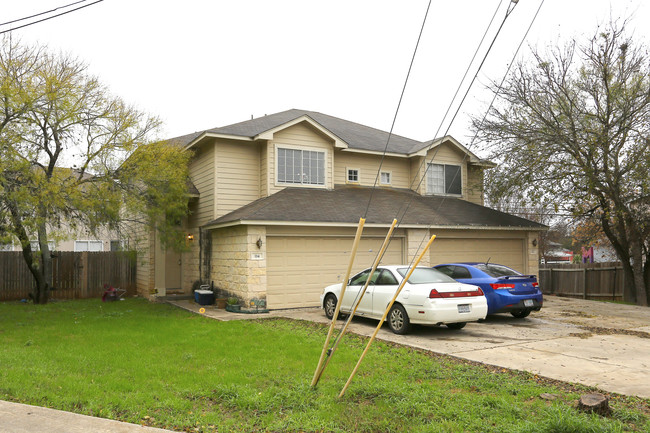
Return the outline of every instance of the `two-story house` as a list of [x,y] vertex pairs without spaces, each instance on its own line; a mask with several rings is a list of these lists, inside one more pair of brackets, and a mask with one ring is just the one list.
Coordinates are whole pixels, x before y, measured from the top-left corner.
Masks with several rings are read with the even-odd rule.
[[266,299],[269,309],[318,306],[320,292],[324,286],[340,281],[347,267],[359,217],[366,216],[365,228],[354,264],[354,271],[370,266],[393,219],[398,219],[399,225],[382,263],[408,264],[431,234],[438,235],[422,265],[454,261],[488,261],[502,263],[526,273],[536,273],[538,269],[537,237],[545,226],[482,206],[483,171],[495,165],[479,158],[449,135],[426,143],[394,135],[369,127],[316,112],[294,109],[173,139],[169,142],[195,153],[190,168],[193,194],[190,199],[190,215],[185,223],[191,251],[180,254],[162,251],[153,239],[149,252],[139,266],[138,285],[143,294],[155,288],[160,295],[177,288],[189,294],[193,282],[200,278],[247,302],[253,298]]

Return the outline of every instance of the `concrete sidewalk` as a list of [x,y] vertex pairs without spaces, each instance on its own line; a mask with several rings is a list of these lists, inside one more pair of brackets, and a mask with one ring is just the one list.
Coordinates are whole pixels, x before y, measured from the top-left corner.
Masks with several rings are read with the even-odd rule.
[[29,405],[0,401],[0,433],[170,433],[171,431],[110,420]]

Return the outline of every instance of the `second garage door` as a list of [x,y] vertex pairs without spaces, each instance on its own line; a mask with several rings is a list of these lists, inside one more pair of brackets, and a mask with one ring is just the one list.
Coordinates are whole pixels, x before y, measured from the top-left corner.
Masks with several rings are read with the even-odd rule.
[[512,268],[520,272],[524,272],[524,241],[521,239],[463,239],[437,238],[433,243],[431,247],[431,265],[453,262],[484,262],[489,260],[492,263],[502,264]]
[[[297,237],[268,237],[267,239],[267,306],[272,309],[318,306],[320,293],[324,287],[341,281],[347,269],[354,238],[322,237],[311,237],[307,236]],[[354,273],[371,266],[373,261],[383,242],[383,238],[361,238],[353,268]],[[394,238],[384,256],[382,264],[397,264],[404,263],[403,238]]]

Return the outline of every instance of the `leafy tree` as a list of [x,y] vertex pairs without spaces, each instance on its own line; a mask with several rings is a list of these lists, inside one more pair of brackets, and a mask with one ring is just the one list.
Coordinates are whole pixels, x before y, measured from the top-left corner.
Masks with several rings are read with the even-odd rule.
[[627,283],[625,298],[647,306],[650,292],[650,230],[648,206],[650,190],[650,74],[647,47],[637,45],[625,30],[627,22],[610,21],[604,28],[598,28],[593,37],[581,43],[574,40],[566,45],[552,47],[543,53],[533,48],[531,59],[517,63],[501,89],[495,88],[499,98],[484,123],[475,118],[474,126],[494,159],[501,163],[500,168],[487,175],[487,181],[494,185],[492,200],[501,200],[542,204],[573,214],[576,218],[596,219],[614,248],[624,267]]
[[[52,256],[47,241],[56,240],[79,228],[94,234],[101,228],[120,233],[125,237],[134,238],[137,223],[160,229],[168,243],[172,243],[178,222],[187,211],[186,189],[188,152],[150,140],[160,124],[158,119],[147,116],[110,94],[105,86],[87,72],[85,64],[68,55],[51,53],[41,46],[26,46],[5,37],[0,47],[0,242],[17,239],[21,245],[24,259],[34,278],[35,284],[34,303],[46,303],[51,286]],[[37,239],[39,248],[32,248],[31,239]]]

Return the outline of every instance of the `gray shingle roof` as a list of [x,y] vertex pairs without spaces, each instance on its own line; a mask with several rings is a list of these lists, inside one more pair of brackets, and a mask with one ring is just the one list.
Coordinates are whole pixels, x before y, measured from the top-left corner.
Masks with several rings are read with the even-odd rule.
[[[246,137],[253,137],[303,116],[307,116],[348,144],[350,148],[371,151],[383,152],[389,136],[388,132],[317,112],[305,110],[293,109],[241,122],[226,126],[209,129],[203,132],[218,134]],[[388,152],[402,154],[409,154],[427,147],[426,143],[393,134],[390,138]],[[202,134],[202,131],[168,140],[176,144],[184,146],[190,143]]]
[[370,199],[370,206],[367,213],[366,224],[390,224],[395,217],[401,225],[446,226],[466,226],[508,228],[523,228],[533,230],[544,230],[546,226],[456,198],[429,196],[422,196],[410,190],[381,188],[359,187],[341,185],[332,190],[309,188],[286,188],[271,196],[260,199],[206,224],[211,226],[241,221],[261,221],[331,223],[356,223],[364,214]]

